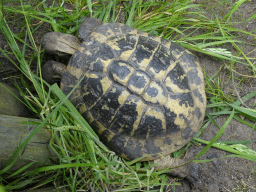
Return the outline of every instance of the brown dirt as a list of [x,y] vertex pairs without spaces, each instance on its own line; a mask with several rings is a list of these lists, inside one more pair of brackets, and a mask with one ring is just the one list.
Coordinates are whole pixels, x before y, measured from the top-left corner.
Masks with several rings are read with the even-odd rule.
[[[256,162],[234,157],[221,158],[231,154],[218,149],[211,148],[199,159],[217,159],[207,163],[200,163],[194,177],[196,189],[191,188],[189,183],[186,180],[182,181],[180,186],[175,186],[175,190],[171,186],[166,188],[166,191],[207,191],[211,192],[226,191],[256,191]],[[218,75],[225,94],[236,98],[241,97],[255,90],[256,90],[256,83],[254,79],[248,78],[241,82],[238,80],[243,77],[233,72],[234,78],[233,82],[230,79],[230,68],[224,67]],[[233,119],[227,127],[224,133],[219,140],[232,140],[236,141],[245,140],[256,140],[256,132],[251,128]],[[224,64],[215,59],[205,55],[197,54],[204,70],[209,76],[214,75]],[[235,14],[232,20],[240,22],[242,17],[245,22],[256,10],[256,0],[251,0],[243,4],[239,9],[240,11]],[[10,74],[17,74],[17,69],[13,66],[11,62],[0,53],[0,61],[7,72],[3,72],[3,69],[0,70],[0,76],[1,80],[10,84]],[[206,6],[205,10],[209,17],[213,17],[217,14],[220,19],[229,9],[229,4],[223,7],[223,5],[218,5],[213,9],[207,11],[206,7],[213,7],[214,3],[218,3],[220,1],[194,1],[194,3],[200,2],[210,6]],[[212,123],[204,130],[203,136],[199,138],[209,141],[215,136],[219,129]],[[239,44],[239,48],[243,46],[244,53],[248,53],[247,57],[254,58],[250,61],[256,66],[256,54],[255,47],[247,44]],[[185,152],[185,157],[188,158],[195,157],[206,145],[193,145]],[[235,25],[237,28],[248,31],[256,29],[256,19]],[[49,24],[43,24],[34,36],[37,44],[39,45],[42,35],[47,31],[49,31]],[[235,64],[236,71],[242,74],[253,75],[251,71],[250,71],[241,64]],[[10,50],[6,43],[5,39],[2,33],[0,33],[0,47],[5,50]],[[228,117],[226,116],[222,116],[215,119],[220,127],[224,124]],[[255,42],[255,39],[251,36],[245,36],[240,39],[250,43]],[[254,98],[245,103],[248,107],[255,109],[255,98]],[[11,25],[11,30],[17,33],[19,30],[20,25]],[[249,144],[250,148],[256,151],[256,142]],[[15,79],[19,79],[19,74],[14,76]],[[171,177],[169,181],[174,181]],[[52,56],[46,55],[47,58]]]
[[[198,188],[191,189],[190,185],[186,182],[182,181],[180,186],[176,186],[174,190],[171,186],[165,191],[207,191],[211,192],[226,191],[256,191],[256,162],[251,161],[244,159],[235,157],[221,158],[231,154],[215,148],[211,148],[199,159],[203,160],[212,159],[217,159],[213,161],[205,163],[200,163],[195,177],[198,181],[195,180]],[[220,80],[220,84],[223,89],[225,95],[237,98],[242,97],[256,89],[256,81],[252,78],[245,78],[241,83],[242,76],[236,73],[233,73],[233,80],[230,79],[230,68],[225,67],[220,70],[223,64],[215,59],[201,54],[197,54],[206,74],[210,76],[214,75],[220,69],[218,76]],[[219,139],[219,141],[235,141],[256,140],[256,131],[234,119],[231,121]],[[241,22],[241,17],[245,21],[256,12],[256,1],[249,1],[243,4],[232,18],[232,21]],[[243,43],[237,45],[241,48],[243,46],[244,53],[251,59],[252,64],[256,65],[256,48],[254,46]],[[209,142],[218,132],[219,130],[212,122],[205,130],[203,134],[200,138]],[[231,8],[230,7],[217,6],[212,10],[207,10],[208,16],[212,17],[217,14],[220,19]],[[236,28],[247,31],[251,31],[256,29],[256,21],[255,19],[248,22],[240,23],[235,25]],[[201,146],[192,145],[184,157],[191,158],[197,155],[206,145],[199,145]],[[253,76],[253,73],[246,67],[242,64],[234,64],[238,73]],[[214,119],[221,128],[229,116],[222,116]],[[249,43],[255,43],[255,39],[251,36],[240,37],[240,40]],[[255,97],[245,103],[245,106],[255,110]],[[207,5],[206,7],[210,7],[224,1],[199,1]],[[252,150],[256,151],[256,143],[254,142],[248,145]],[[234,55],[236,52],[227,47],[227,49],[233,51]],[[211,112],[208,108],[207,112]],[[255,30],[253,33],[256,34]],[[207,96],[210,97],[209,93]]]

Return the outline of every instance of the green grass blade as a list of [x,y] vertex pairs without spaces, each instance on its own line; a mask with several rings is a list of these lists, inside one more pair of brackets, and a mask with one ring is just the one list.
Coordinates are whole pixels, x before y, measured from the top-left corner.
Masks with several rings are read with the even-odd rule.
[[238,1],[237,1],[228,13],[229,14],[227,14],[223,17],[223,21],[224,20],[228,22],[230,21],[231,17],[238,8],[240,6],[246,1],[248,0],[240,0]]
[[[242,151],[242,152],[240,151],[230,147],[230,146],[218,144],[219,143],[212,143],[212,140],[211,142],[205,141],[201,139],[197,138],[194,139],[197,141],[203,143],[207,145],[206,148],[209,144],[210,145],[213,147],[218,148],[225,151],[235,154],[240,155],[240,157],[246,157],[248,159],[256,162],[256,152],[249,154],[250,153],[246,153]],[[199,155],[198,153],[198,155],[197,158]],[[244,147],[246,147],[245,145]]]
[[251,20],[256,18],[256,13],[254,13],[248,20],[247,18],[247,22],[249,22]]
[[256,110],[247,108],[241,107],[231,104],[228,104],[236,110],[244,114],[251,119],[251,120],[256,121]]
[[[219,131],[214,137],[207,145],[196,157],[197,160],[200,157],[215,143],[225,130],[225,129],[230,122],[232,120],[235,113],[235,111],[233,110],[229,117],[222,127]],[[194,139],[198,141],[198,138]]]
[[131,8],[126,8],[129,10],[128,13],[129,15],[127,20],[126,25],[133,27],[134,26],[134,22],[133,21],[135,17],[135,8],[138,2],[137,0],[132,0],[132,3]]
[[91,0],[87,0],[87,5],[90,13],[90,17],[92,17],[92,4]]

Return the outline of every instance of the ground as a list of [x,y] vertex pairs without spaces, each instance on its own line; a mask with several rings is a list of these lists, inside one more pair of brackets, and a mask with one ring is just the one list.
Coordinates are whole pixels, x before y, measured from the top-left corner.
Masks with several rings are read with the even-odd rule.
[[[212,161],[194,164],[197,168],[193,169],[194,178],[194,185],[191,189],[190,183],[185,180],[181,181],[181,185],[175,187],[176,191],[209,191],[213,192],[224,191],[256,191],[256,162],[236,157],[225,157],[231,154],[215,148],[210,148],[200,159],[204,160],[213,159],[217,159]],[[251,92],[256,90],[256,85],[255,78],[248,78],[239,74],[245,74],[248,76],[253,76],[252,72],[242,64],[235,64],[234,67],[236,72],[233,72],[233,79],[230,74],[233,70],[229,66],[227,61],[226,65],[212,57],[200,53],[192,52],[197,55],[204,71],[209,76],[213,76],[218,70],[219,83],[225,95],[234,97],[238,99]],[[220,137],[219,141],[237,141],[256,140],[256,134],[255,130],[241,123],[234,119],[228,124],[224,134]],[[2,82],[11,83],[10,79],[12,78],[19,79],[19,72],[17,69],[7,58],[0,54],[0,61],[7,73],[0,69],[0,77]],[[246,21],[256,9],[256,1],[252,0],[242,5],[233,20],[236,21],[242,18]],[[219,129],[211,122],[204,130],[204,132],[200,138],[209,141],[218,133]],[[252,58],[251,61],[256,67],[256,50],[255,46],[247,44],[237,44],[241,47],[244,46],[243,49],[249,58]],[[193,145],[188,149],[187,149],[182,158],[191,158],[196,156],[206,145]],[[242,30],[251,31],[256,28],[256,20],[254,19],[249,22],[239,23],[234,26]],[[226,12],[229,7],[214,6],[215,8],[206,11],[212,18],[217,14],[220,16]],[[49,25],[44,23],[34,37],[37,45],[39,45],[43,34],[49,30]],[[10,50],[2,33],[0,33],[0,47],[4,50]],[[222,116],[214,119],[221,128],[229,116]],[[255,109],[255,97],[246,102],[244,106]],[[240,39],[247,42],[255,42],[255,39],[251,36],[245,36]],[[10,25],[12,31],[15,33],[19,31],[14,21],[14,23]],[[256,143],[253,142],[248,145],[252,150],[256,151]],[[212,4],[217,3],[217,1],[204,1],[202,2],[212,7]],[[167,187],[165,191],[174,191],[173,187]],[[211,109],[207,108],[207,112],[212,113]],[[194,3],[198,3],[201,1],[194,1]],[[53,56],[46,55],[48,58]],[[173,181],[172,177],[169,181]],[[225,47],[228,49],[232,47]],[[22,86],[18,80],[17,82]],[[255,30],[253,33],[256,34]],[[207,96],[210,97],[209,93]]]
[[[213,161],[199,164],[199,170],[197,177],[201,178],[202,183],[200,189],[195,189],[191,191],[194,191],[216,191],[256,191],[256,163],[251,161],[235,157],[221,158],[231,154],[222,150],[211,148],[199,159],[217,159]],[[256,90],[256,84],[255,79],[246,79],[242,82],[238,81],[243,77],[236,73],[233,73],[234,78],[230,80],[230,75],[231,71],[226,67],[222,68],[222,63],[213,58],[201,54],[197,54],[206,74],[210,76],[214,75],[217,71],[221,69],[219,74],[220,86],[223,88],[225,95],[236,96],[236,98],[240,98],[253,91]],[[224,134],[219,139],[219,141],[227,141],[231,140],[235,141],[250,140],[255,140],[256,136],[255,130],[241,123],[234,119],[232,120],[225,130]],[[238,15],[243,17],[245,20],[249,18],[254,11],[255,14],[256,6],[256,1],[252,1],[242,5],[240,11],[236,16],[234,20],[238,20]],[[212,122],[204,131],[202,139],[209,141],[218,133],[219,130]],[[255,46],[245,45],[243,50],[248,53],[248,57],[253,58],[251,63],[256,64],[256,53]],[[254,20],[250,22],[242,24],[236,24],[236,27],[242,30],[251,31],[256,28],[256,21]],[[203,145],[197,146],[193,145],[189,150],[185,157],[192,157],[199,153],[203,149]],[[252,73],[248,72],[244,65],[236,64],[236,71],[241,74],[253,75]],[[222,116],[214,119],[221,128],[229,116]],[[213,10],[206,10],[213,16],[216,14],[221,15],[222,12],[225,12],[225,8],[221,9],[217,7]],[[255,109],[255,99],[251,99],[244,104],[250,108]],[[177,191],[190,191],[184,183],[181,186],[181,190],[175,186]],[[247,36],[240,39],[249,43],[256,40]],[[248,145],[251,149],[256,150],[256,143],[254,142]],[[211,8],[211,4],[217,3],[217,1],[205,1]],[[211,112],[209,108],[206,111]],[[241,43],[240,46],[244,46]]]

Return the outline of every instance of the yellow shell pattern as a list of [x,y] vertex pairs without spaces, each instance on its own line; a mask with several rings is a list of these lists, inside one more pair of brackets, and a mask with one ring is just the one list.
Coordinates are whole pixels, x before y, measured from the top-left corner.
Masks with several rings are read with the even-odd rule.
[[194,55],[177,44],[142,32],[122,24],[116,23],[108,23],[100,26],[83,42],[81,48],[72,57],[67,68],[67,72],[63,75],[61,85],[63,92],[68,94],[79,81],[83,78],[77,89],[73,93],[70,99],[77,108],[106,145],[119,155],[127,159],[133,159],[144,156],[146,157],[141,160],[151,160],[159,157],[159,154],[166,155],[179,149],[189,142],[199,129],[203,121],[206,105],[206,99],[204,87],[204,80],[202,71],[197,59]]

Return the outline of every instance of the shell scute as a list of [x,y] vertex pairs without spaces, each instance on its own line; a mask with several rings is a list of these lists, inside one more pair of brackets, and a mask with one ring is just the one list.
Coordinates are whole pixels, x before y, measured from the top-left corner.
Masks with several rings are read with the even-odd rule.
[[189,92],[190,90],[189,84],[188,81],[187,75],[184,71],[182,67],[181,67],[179,63],[176,63],[174,68],[170,71],[169,72],[166,76],[165,80],[164,81],[167,89],[171,92],[176,93]]
[[171,53],[177,58],[185,51],[187,50],[176,43],[175,42],[171,42],[170,46],[169,47]]
[[104,94],[105,94],[109,87],[111,87],[112,83],[112,81],[108,79],[106,75],[97,73],[88,73],[87,75],[86,73],[86,78],[82,81],[80,87],[81,85],[80,93],[83,98],[84,102],[86,105],[86,107],[90,108],[95,105]]
[[131,58],[131,60],[135,67],[139,69],[144,70],[146,69],[150,62],[154,52],[155,52],[159,45],[159,42],[157,41],[151,40],[144,36],[139,36],[137,43],[136,48]]
[[118,61],[113,61],[109,68],[108,73],[110,78],[114,81],[122,84],[125,85],[127,84],[130,77],[132,76],[134,69],[133,67],[129,65],[129,63],[123,61],[117,60]]
[[141,99],[138,97],[132,95],[131,94],[119,109],[118,109],[116,114],[111,123],[109,126],[109,129],[114,131],[117,133],[121,133],[124,135],[128,136],[133,135],[134,131],[135,130],[136,130],[139,124],[142,113],[146,107],[146,105],[142,103]]
[[130,90],[135,93],[139,95],[141,95],[144,91],[145,87],[147,87],[150,82],[150,76],[146,73],[142,71],[135,71],[129,80],[128,86],[129,90]]
[[90,110],[94,116],[99,118],[97,119],[103,126],[108,127],[111,121],[115,115],[117,111],[123,103],[120,103],[120,101],[118,98],[123,94],[125,90],[122,86],[114,85],[107,91],[107,93],[101,97],[98,101]]
[[159,137],[157,136],[161,135],[165,134],[166,130],[166,125],[164,115],[161,110],[160,110],[157,108],[148,108],[145,112],[141,119],[140,123],[136,130],[135,129],[133,137],[145,139]]
[[143,97],[145,100],[146,101],[155,104],[165,105],[165,104],[167,100],[168,93],[163,84],[157,81],[152,81],[147,87],[145,90],[145,94],[144,92]]

